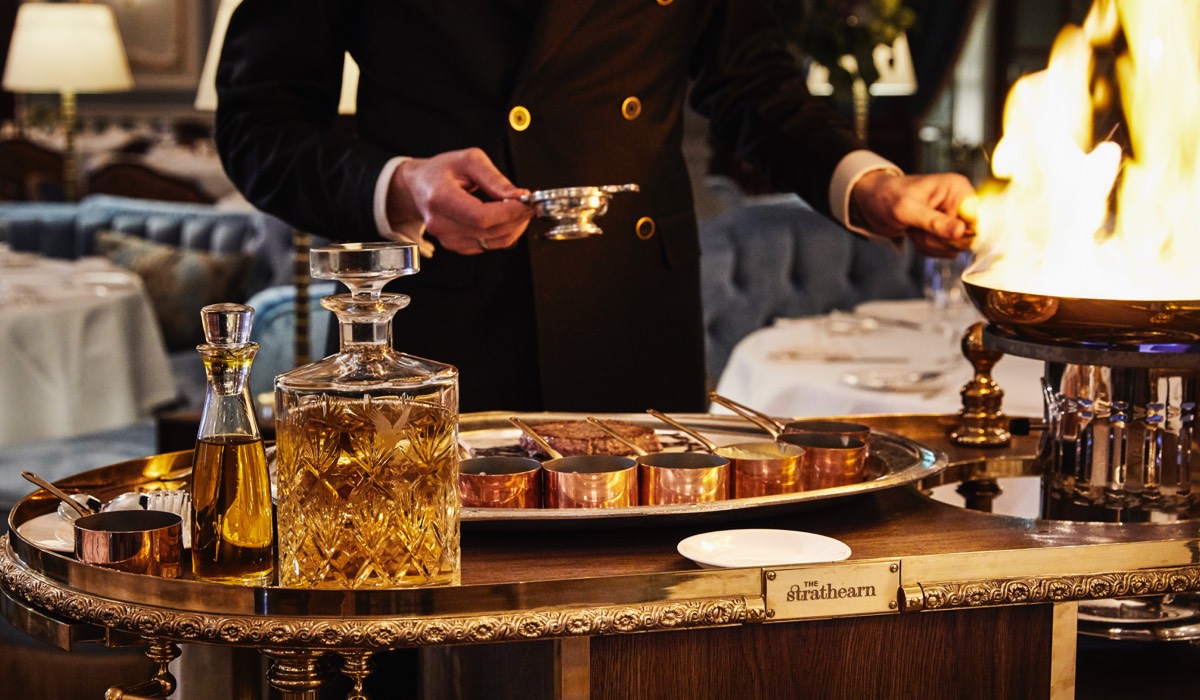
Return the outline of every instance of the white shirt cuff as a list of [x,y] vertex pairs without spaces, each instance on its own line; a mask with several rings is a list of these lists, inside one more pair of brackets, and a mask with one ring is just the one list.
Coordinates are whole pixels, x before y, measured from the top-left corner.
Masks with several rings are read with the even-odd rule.
[[393,226],[387,217],[386,210],[387,197],[392,178],[398,166],[411,158],[404,156],[396,156],[386,162],[377,179],[373,202],[373,216],[379,235],[387,240],[399,240],[417,244],[421,255],[425,257],[431,257],[434,250],[433,243],[425,238],[425,228],[422,222]]
[[853,232],[873,238],[882,238],[857,225],[853,221],[851,206],[851,193],[854,186],[867,173],[878,170],[887,170],[903,176],[903,171],[890,161],[868,150],[856,150],[845,156],[836,167],[830,184],[829,197],[831,211],[837,220]]

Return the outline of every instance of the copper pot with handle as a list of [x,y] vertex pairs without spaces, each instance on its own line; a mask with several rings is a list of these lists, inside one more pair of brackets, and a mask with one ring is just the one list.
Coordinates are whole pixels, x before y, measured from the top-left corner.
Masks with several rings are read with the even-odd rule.
[[742,498],[798,492],[803,490],[802,471],[804,451],[801,447],[775,442],[761,441],[718,446],[704,435],[657,411],[648,409],[649,414],[697,440],[711,453],[729,460],[733,471],[733,493],[735,498]]
[[638,463],[630,457],[607,455],[580,455],[564,456],[550,445],[536,430],[517,417],[511,417],[509,421],[536,442],[552,458],[542,464],[543,471],[544,505],[548,508],[612,508],[638,506]]
[[765,430],[776,439],[789,434],[814,434],[835,435],[855,439],[869,445],[870,429],[868,425],[847,421],[816,419],[803,419],[781,422],[766,414],[734,401],[715,392],[711,392],[709,396],[712,401],[730,410]]
[[588,421],[628,447],[635,454],[639,469],[640,504],[645,505],[662,505],[705,502],[729,499],[731,494],[730,459],[711,453],[685,452],[649,452],[627,438],[607,423],[593,417],[587,417]]

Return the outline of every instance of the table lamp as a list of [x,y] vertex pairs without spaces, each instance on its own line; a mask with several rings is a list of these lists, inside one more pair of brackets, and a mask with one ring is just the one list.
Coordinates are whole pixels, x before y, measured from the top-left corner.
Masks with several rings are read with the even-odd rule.
[[60,119],[64,133],[63,169],[64,189],[68,201],[76,199],[78,187],[78,169],[75,148],[76,116],[76,94],[127,91],[134,86],[120,34],[111,8],[101,4],[32,2],[20,5],[16,18],[2,83],[8,91],[30,93],[59,93],[61,102]]
[[[227,28],[231,17],[241,0],[221,0],[216,16],[207,54],[202,69],[194,106],[198,111],[215,111],[217,107],[216,73]],[[342,86],[338,110],[339,114],[347,115],[356,113],[356,98],[359,68],[350,55],[346,53],[343,73]]]
[[[876,45],[871,55],[880,77],[869,86],[863,84],[861,78],[855,81],[853,95],[856,132],[861,139],[866,139],[869,96],[902,96],[914,94],[917,89],[915,70],[906,34],[902,32],[890,46],[883,44]],[[829,69],[814,61],[809,68],[806,82],[809,92],[815,95],[827,96],[833,94],[833,86],[829,78]],[[856,60],[853,55],[844,55],[839,62],[852,75],[858,74]]]

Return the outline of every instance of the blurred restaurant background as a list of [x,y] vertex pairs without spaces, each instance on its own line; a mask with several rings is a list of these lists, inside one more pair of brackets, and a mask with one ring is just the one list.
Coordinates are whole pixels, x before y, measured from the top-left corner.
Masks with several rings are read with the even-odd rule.
[[[1023,73],[1043,68],[1054,36],[1065,23],[1082,21],[1089,3],[1078,0],[911,0],[912,18],[906,32],[912,63],[908,90],[877,91],[870,101],[869,138],[871,146],[912,173],[958,169],[977,179],[984,177],[984,153],[996,141],[1003,98],[1012,82]],[[95,0],[113,9],[132,75],[132,85],[90,92],[80,89],[77,98],[77,141],[81,170],[81,196],[96,192],[138,196],[146,192],[111,191],[120,187],[94,182],[98,170],[113,159],[147,166],[153,173],[179,181],[177,190],[158,192],[165,198],[218,204],[233,195],[233,187],[221,178],[211,144],[213,98],[201,81],[220,4],[219,0]],[[45,88],[29,93],[6,86],[0,93],[0,120],[4,142],[26,140],[36,149],[12,151],[13,144],[5,145],[0,197],[7,201],[63,199],[63,183],[44,164],[63,157],[59,95]],[[0,55],[7,56],[19,1],[0,1]],[[707,162],[702,123],[691,130],[695,170],[700,180]],[[698,186],[698,209],[703,216],[720,207]],[[806,3],[782,1],[782,9]],[[209,168],[200,165],[206,156],[213,161]]]
[[[98,0],[88,3],[0,1],[0,57],[6,58],[0,97],[0,255],[10,256],[0,287],[0,392],[0,511],[30,491],[18,465],[34,465],[50,480],[92,467],[191,445],[204,388],[195,316],[204,300],[248,302],[257,309],[253,338],[262,345],[250,382],[267,410],[273,375],[322,355],[329,314],[318,305],[333,283],[312,284],[297,257],[314,239],[251,207],[224,174],[213,141],[215,67],[224,25],[238,0]],[[800,61],[811,66],[809,88],[830,95],[849,119],[858,119],[872,148],[910,172],[960,171],[977,183],[986,179],[987,154],[998,139],[1000,113],[1008,88],[1022,74],[1043,68],[1058,29],[1087,15],[1086,0],[918,0],[865,3],[886,10],[881,35],[895,42],[874,47],[880,73],[857,110],[851,93],[807,54],[804,44],[831,32],[850,44],[876,40],[830,16],[854,4],[775,0]],[[795,197],[764,193],[744,167],[711,148],[701,117],[689,112],[684,136],[701,228],[710,386],[717,387],[735,345],[752,332],[780,320],[848,309],[874,299],[919,298],[928,291],[926,262],[911,250],[897,251],[850,235]],[[89,331],[88,340],[63,334],[81,312],[71,303],[44,303],[82,270],[99,281],[90,290],[103,295],[112,335]],[[348,61],[340,115],[346,128],[353,129],[355,67]],[[102,263],[138,275],[141,288],[104,283]],[[804,32],[816,7],[831,31]],[[20,276],[31,254],[48,268]],[[100,20],[79,20],[74,10],[101,10]],[[146,318],[158,321],[151,334],[135,322]],[[23,36],[16,24],[25,5]],[[38,315],[15,313],[36,307]]]
[[[8,510],[34,488],[18,476],[31,467],[51,481],[105,464],[193,446],[205,379],[195,351],[199,328],[176,328],[173,317],[194,318],[202,299],[217,296],[256,307],[255,340],[262,345],[251,388],[269,414],[272,376],[323,354],[328,315],[317,303],[334,285],[310,281],[296,255],[320,241],[250,207],[225,176],[212,141],[215,101],[211,81],[223,22],[236,3],[228,0],[93,0],[110,9],[128,74],[92,75],[73,85],[60,71],[103,68],[77,51],[61,49],[17,59],[16,52],[37,50],[14,31],[22,4],[71,5],[0,0],[0,59],[6,59],[4,85],[0,89],[0,515],[0,533],[5,532]],[[809,87],[830,92],[841,110],[862,127],[870,147],[911,173],[957,171],[981,185],[988,177],[988,155],[998,139],[1005,96],[1018,77],[1044,68],[1056,34],[1067,23],[1081,23],[1091,4],[1088,0],[906,0],[909,15],[896,18],[897,39],[876,59],[881,75],[858,102],[804,52],[809,35],[795,33],[797,59],[815,68]],[[710,385],[719,386],[734,348],[751,333],[783,319],[845,310],[879,299],[923,299],[930,293],[931,260],[854,238],[792,196],[784,204],[784,224],[752,186],[753,178],[710,147],[702,118],[689,113],[685,140],[701,229]],[[55,282],[81,275],[110,308],[112,322],[65,335],[71,308],[56,325]],[[57,651],[31,647],[5,623],[0,623],[0,679],[43,663]],[[843,260],[800,280],[781,253]],[[75,669],[115,668],[112,651],[72,654]],[[80,48],[52,13],[43,13],[41,31]],[[1186,647],[1158,679],[1165,685],[1194,681],[1170,675],[1191,661]],[[776,0],[780,13],[792,20],[812,2]],[[353,129],[353,91],[348,90],[342,111],[346,129]],[[40,315],[6,318],[5,310],[36,304]],[[144,249],[146,240],[181,249],[170,257]],[[1098,686],[1115,682],[1081,667],[1079,677]],[[38,343],[87,353],[69,356],[35,350]],[[750,282],[739,279],[747,260],[763,262]],[[45,271],[31,272],[30,254],[52,260]],[[112,276],[114,268],[139,275],[132,287]],[[952,381],[943,387],[952,411],[958,390]],[[1107,657],[1094,655],[1079,662],[1103,668]],[[231,274],[214,256],[243,267]],[[91,255],[106,258],[111,267],[85,262]],[[1111,697],[1127,691],[1114,683]]]

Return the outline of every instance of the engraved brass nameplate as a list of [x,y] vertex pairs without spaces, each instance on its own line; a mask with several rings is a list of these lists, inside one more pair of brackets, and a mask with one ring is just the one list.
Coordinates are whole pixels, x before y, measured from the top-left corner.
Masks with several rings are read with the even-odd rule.
[[850,616],[894,612],[899,610],[897,598],[900,585],[899,561],[876,561],[861,563],[794,567],[767,570],[764,575],[767,616],[770,621]]

